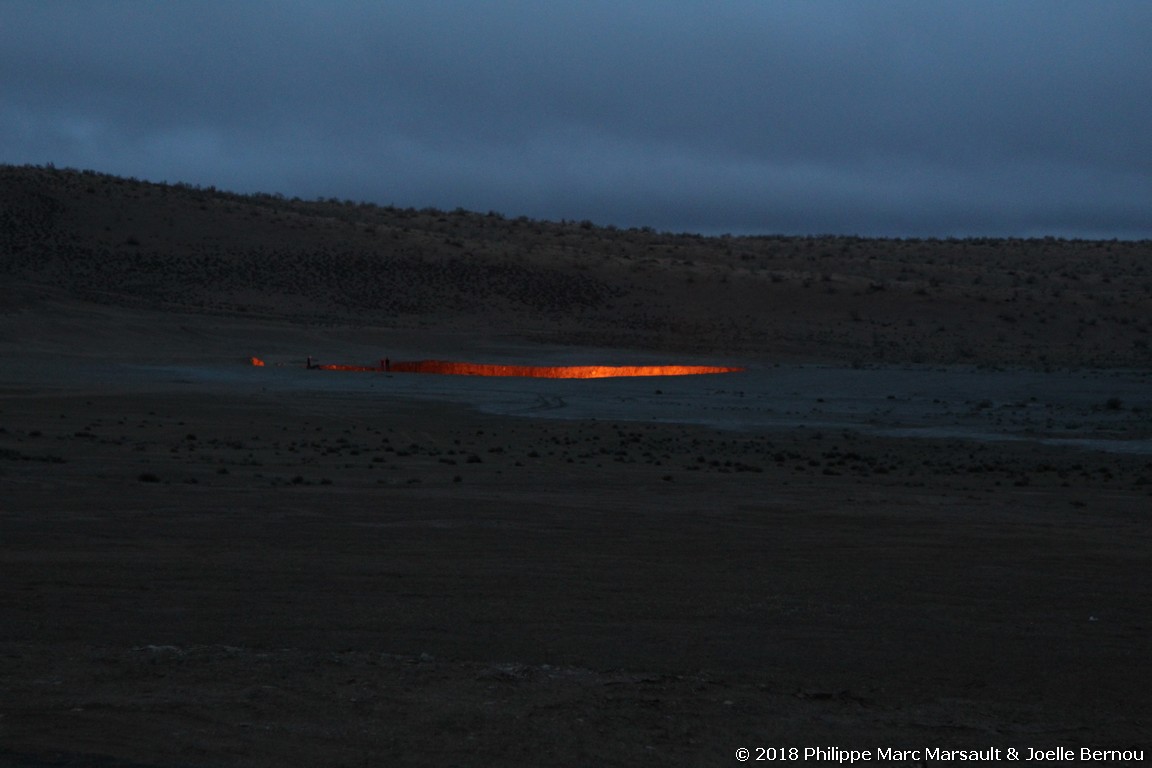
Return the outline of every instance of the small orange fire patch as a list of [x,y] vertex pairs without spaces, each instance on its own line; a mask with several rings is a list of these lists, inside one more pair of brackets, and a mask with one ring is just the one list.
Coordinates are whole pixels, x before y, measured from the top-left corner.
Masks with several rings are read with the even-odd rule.
[[340,364],[318,364],[313,367],[320,370],[337,371],[379,372],[382,368],[375,366],[352,365]]
[[258,367],[264,367],[265,365],[264,361],[256,357],[251,357],[251,365]]

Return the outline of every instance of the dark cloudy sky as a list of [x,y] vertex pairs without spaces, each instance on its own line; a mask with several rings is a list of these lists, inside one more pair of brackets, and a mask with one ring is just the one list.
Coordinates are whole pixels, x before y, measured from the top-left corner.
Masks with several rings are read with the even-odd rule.
[[474,210],[700,232],[937,236],[992,235],[1152,238],[1152,2],[1095,0],[627,0],[558,2],[503,0],[125,1],[0,0],[0,163],[45,163],[233,189]]

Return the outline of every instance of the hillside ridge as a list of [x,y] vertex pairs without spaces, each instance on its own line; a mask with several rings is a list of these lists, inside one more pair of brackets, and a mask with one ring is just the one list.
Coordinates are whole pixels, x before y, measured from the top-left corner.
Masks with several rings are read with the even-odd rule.
[[267,193],[239,194],[185,184],[148,182],[91,171],[0,165],[0,273],[9,287],[40,288],[84,302],[318,323],[458,329],[482,328],[535,341],[755,355],[777,358],[893,362],[1127,366],[1148,365],[1152,320],[1152,241],[1069,241],[1057,238],[878,239],[849,236],[706,236],[598,226],[588,221],[542,221],[490,212],[403,208],[329,199],[308,201]]

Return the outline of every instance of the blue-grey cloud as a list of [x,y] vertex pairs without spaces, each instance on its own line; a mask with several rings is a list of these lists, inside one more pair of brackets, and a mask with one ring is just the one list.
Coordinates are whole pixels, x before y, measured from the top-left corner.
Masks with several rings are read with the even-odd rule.
[[327,2],[70,3],[8,0],[0,27],[0,160],[84,167],[153,179],[420,206],[429,205],[696,231],[953,235],[977,234],[1152,238],[1152,47],[1146,45],[1152,6],[1141,1],[802,2],[549,2],[444,0],[423,3]]

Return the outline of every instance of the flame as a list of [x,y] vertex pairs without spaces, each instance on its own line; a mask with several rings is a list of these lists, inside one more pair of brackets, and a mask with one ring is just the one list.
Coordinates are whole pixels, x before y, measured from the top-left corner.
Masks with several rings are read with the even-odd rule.
[[[321,364],[308,357],[306,365],[308,369],[349,372],[387,372],[473,376],[584,379],[591,378],[677,376],[744,372],[744,367],[689,365],[634,365],[630,366],[596,365],[544,366],[493,364],[437,360],[391,361],[386,358],[373,365],[335,364]],[[257,357],[251,357],[251,365],[264,368],[265,362]]]
[[587,378],[676,376],[741,372],[744,368],[721,366],[678,365],[617,366],[599,365],[567,366],[537,366],[490,364],[433,360],[414,361],[381,361],[379,365],[319,364],[309,363],[309,367],[327,371],[386,372],[502,377],[563,378]]
[[485,364],[431,360],[405,362],[400,361],[391,363],[390,370],[396,372],[424,373],[481,376],[555,378],[595,378],[696,375],[738,372],[744,369],[735,367],[680,365],[615,366],[601,365],[565,366],[538,366]]
[[341,371],[379,372],[382,368],[375,366],[368,366],[337,364],[318,364],[312,367],[320,370]]

